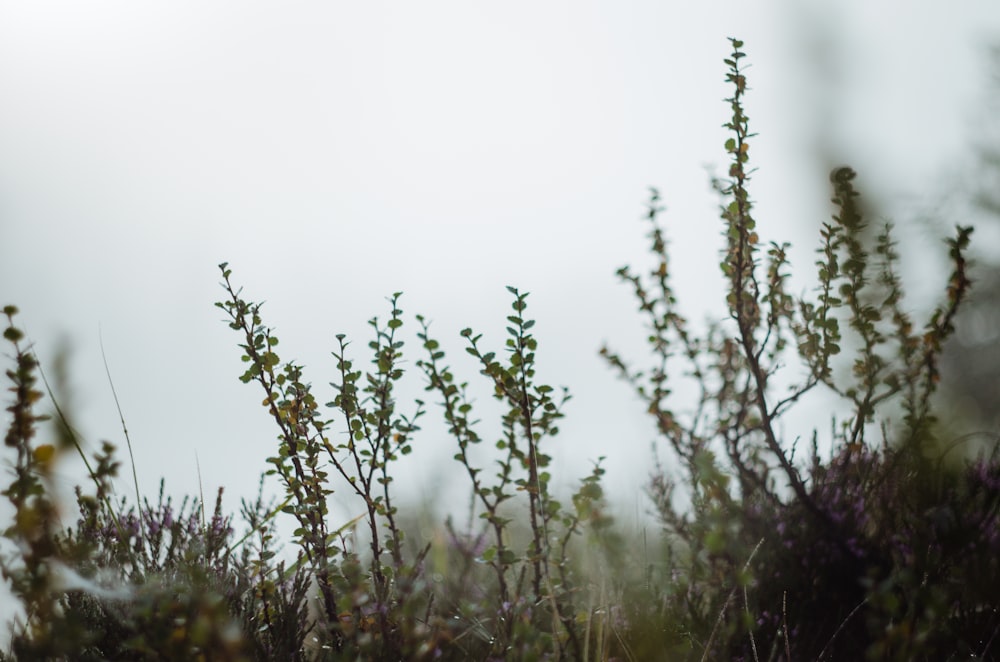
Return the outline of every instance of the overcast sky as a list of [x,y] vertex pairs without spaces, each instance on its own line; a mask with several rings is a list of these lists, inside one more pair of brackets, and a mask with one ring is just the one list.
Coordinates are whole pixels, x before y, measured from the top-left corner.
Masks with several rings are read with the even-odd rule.
[[[644,510],[638,487],[648,471],[653,430],[642,409],[596,356],[603,340],[640,359],[644,333],[628,291],[613,275],[624,263],[644,264],[646,228],[640,221],[649,185],[662,189],[675,259],[676,289],[693,318],[721,310],[716,201],[708,186],[706,166],[724,167],[727,36],[742,37],[751,66],[749,96],[758,219],[766,238],[795,241],[797,263],[810,270],[816,229],[829,213],[825,158],[849,161],[890,204],[926,192],[927,182],[963,162],[976,131],[971,122],[987,76],[984,53],[999,36],[995,1],[941,2],[491,2],[423,2],[4,3],[0,9],[0,304],[13,303],[46,368],[64,336],[72,345],[72,414],[92,449],[103,438],[125,445],[102,363],[99,333],[133,442],[139,481],[151,494],[163,475],[172,493],[198,493],[197,459],[206,496],[224,484],[232,497],[252,496],[277,434],[260,403],[263,393],[240,382],[239,338],[221,321],[218,262],[228,261],[247,298],[267,301],[262,313],[281,340],[281,357],[305,363],[308,377],[324,395],[333,376],[334,334],[348,333],[358,360],[366,361],[367,319],[388,313],[387,295],[403,290],[408,360],[420,358],[412,314],[426,315],[463,379],[481,380],[457,333],[469,325],[500,351],[510,299],[504,284],[530,291],[528,316],[537,319],[539,378],[574,392],[554,454],[558,484],[572,484],[605,454],[614,497]],[[448,441],[429,425],[401,479],[402,487],[431,500],[444,484],[466,484]],[[422,377],[412,370],[409,395],[421,395]],[[342,511],[354,515],[360,506],[344,501]]]

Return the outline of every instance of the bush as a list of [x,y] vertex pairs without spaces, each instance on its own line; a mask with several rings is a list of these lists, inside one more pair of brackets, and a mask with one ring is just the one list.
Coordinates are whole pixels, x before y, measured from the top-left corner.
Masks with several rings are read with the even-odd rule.
[[[112,483],[120,466],[109,443],[90,462],[63,419],[55,443],[36,443],[39,367],[6,306],[6,339],[13,348],[11,421],[4,441],[14,454],[12,482],[2,493],[14,507],[14,521],[3,533],[17,548],[0,566],[26,613],[2,659],[268,660],[543,659],[995,659],[1000,587],[1000,464],[995,453],[950,462],[933,411],[939,357],[970,285],[964,253],[972,230],[960,226],[948,244],[953,267],[944,302],[919,329],[905,310],[891,225],[871,237],[857,201],[853,170],[839,167],[831,176],[837,213],[821,230],[816,287],[811,297],[788,294],[788,244],[762,243],[752,213],[742,42],[734,39],[727,63],[732,88],[728,176],[713,183],[722,201],[727,315],[696,336],[678,310],[655,190],[647,213],[655,265],[647,274],[621,268],[648,326],[652,368],[636,371],[608,347],[600,353],[646,404],[672,461],[655,465],[647,491],[663,529],[662,554],[651,564],[607,513],[600,461],[565,503],[552,490],[551,446],[569,393],[536,380],[534,322],[526,316],[528,295],[513,288],[504,352],[491,351],[470,328],[460,334],[502,407],[499,439],[484,439],[467,390],[423,316],[415,317],[423,356],[416,363],[456,445],[455,460],[467,475],[480,525],[462,531],[446,520],[432,542],[414,542],[393,497],[393,469],[419,431],[424,402],[403,413],[394,396],[402,371],[404,316],[395,293],[387,320],[372,319],[371,365],[359,367],[338,335],[334,399],[322,405],[302,367],[278,357],[278,339],[262,319],[261,304],[243,299],[227,264],[220,265],[226,299],[217,304],[242,342],[243,380],[260,388],[279,437],[268,471],[283,486],[283,502],[243,501],[241,538],[218,498],[211,518],[197,499],[175,507],[161,485],[159,502],[112,500]],[[817,432],[807,458],[796,457],[797,443],[780,438],[777,424],[807,393],[823,388],[847,404],[833,424],[829,453],[821,453]],[[58,530],[51,486],[52,466],[74,449],[86,460],[94,491],[77,490],[77,526]],[[336,481],[346,486],[365,511],[346,525],[332,522],[326,503]],[[281,514],[293,518],[295,562],[280,562],[274,520]],[[477,464],[471,450],[488,440],[497,447],[495,470]],[[671,391],[680,383],[695,385],[694,406],[677,405]],[[802,368],[789,378],[787,362]]]

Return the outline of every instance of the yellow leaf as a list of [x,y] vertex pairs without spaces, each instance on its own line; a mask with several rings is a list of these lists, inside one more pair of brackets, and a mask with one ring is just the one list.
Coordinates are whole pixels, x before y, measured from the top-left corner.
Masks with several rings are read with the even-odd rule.
[[33,453],[34,455],[35,461],[43,465],[48,463],[52,458],[54,456],[55,450],[54,446],[50,444],[44,444],[35,448]]

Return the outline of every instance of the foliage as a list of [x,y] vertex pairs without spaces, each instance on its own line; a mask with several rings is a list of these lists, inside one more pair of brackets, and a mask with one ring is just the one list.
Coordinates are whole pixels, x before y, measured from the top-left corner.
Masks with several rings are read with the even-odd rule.
[[[490,349],[472,328],[458,334],[501,407],[495,439],[476,417],[470,383],[459,377],[425,317],[415,317],[422,358],[413,363],[442,414],[479,521],[463,529],[446,519],[431,542],[412,540],[392,484],[400,458],[410,453],[426,409],[421,399],[405,414],[395,398],[405,371],[401,294],[392,295],[387,320],[371,319],[370,364],[359,366],[344,335],[337,336],[332,399],[324,404],[300,365],[280,359],[275,331],[264,323],[261,304],[244,299],[226,262],[220,265],[225,299],[217,304],[240,339],[243,382],[260,388],[279,440],[256,501],[243,501],[241,538],[218,497],[210,518],[200,500],[183,500],[177,508],[162,486],[157,504],[112,499],[118,464],[110,444],[88,459],[62,415],[57,443],[38,443],[39,366],[14,323],[15,307],[4,308],[14,367],[7,372],[13,394],[5,443],[15,456],[5,497],[15,509],[13,523],[2,532],[17,548],[0,566],[24,610],[4,659],[266,660],[817,659],[995,659],[1000,608],[1000,458],[994,453],[948,462],[933,406],[941,354],[970,285],[965,255],[972,229],[960,226],[947,244],[952,267],[944,302],[920,325],[906,309],[891,225],[869,242],[852,170],[840,167],[831,174],[836,214],[821,228],[815,288],[807,296],[789,293],[788,244],[764,243],[754,218],[742,43],[733,39],[727,77],[731,87],[727,176],[712,182],[721,199],[726,315],[696,335],[678,308],[656,190],[647,211],[654,267],[647,272],[620,269],[649,328],[650,369],[637,370],[609,347],[600,352],[655,418],[670,463],[658,459],[647,490],[664,537],[642,553],[607,513],[600,460],[568,500],[553,492],[551,449],[570,394],[537,380],[535,322],[526,316],[528,295],[512,287],[504,350]],[[781,433],[780,421],[810,392],[822,390],[842,401],[822,454],[817,430],[806,458]],[[94,491],[77,490],[78,521],[73,528],[58,529],[51,468],[73,449],[86,460]],[[347,523],[333,520],[327,502],[336,488],[353,497],[362,515]],[[281,562],[274,521],[281,515],[294,519],[294,563]],[[267,475],[284,490],[277,505],[262,498]],[[496,447],[492,469],[480,463],[485,441]],[[680,386],[697,394],[692,405],[675,396]]]
[[[996,248],[998,241],[979,241],[971,255],[976,267],[976,286],[961,311],[957,322],[958,333],[942,354],[942,390],[948,401],[948,412],[957,425],[977,436],[1000,425],[1000,414],[995,401],[995,377],[1000,368],[1000,257]],[[961,169],[964,177],[955,185],[962,193],[958,196],[951,190],[940,192],[946,203],[957,196],[966,204],[953,211],[949,208],[948,214],[975,218],[977,226],[988,236],[996,237],[1000,227],[1000,114],[1000,46],[994,42],[989,52],[988,65],[990,76],[982,91],[983,103],[975,109],[975,121],[968,124],[975,129],[970,165]],[[937,213],[928,223],[936,234],[943,214]]]

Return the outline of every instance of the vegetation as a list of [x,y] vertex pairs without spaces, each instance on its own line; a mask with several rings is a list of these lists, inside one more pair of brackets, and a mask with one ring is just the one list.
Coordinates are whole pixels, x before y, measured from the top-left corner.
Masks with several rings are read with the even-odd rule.
[[[763,243],[754,219],[742,44],[734,39],[726,62],[731,87],[727,176],[713,182],[722,202],[724,247],[720,266],[728,288],[725,315],[696,335],[678,309],[657,193],[653,191],[647,215],[653,269],[621,269],[648,327],[650,366],[636,370],[609,347],[600,354],[649,409],[669,460],[658,460],[647,490],[663,536],[654,545],[631,539],[607,514],[600,461],[567,500],[554,493],[550,454],[569,393],[536,380],[534,322],[526,316],[528,295],[512,288],[504,349],[489,348],[471,328],[459,334],[502,407],[499,438],[485,438],[467,390],[423,316],[415,318],[420,357],[415,364],[455,443],[455,460],[467,477],[479,523],[466,531],[445,520],[434,542],[416,541],[392,490],[395,463],[412,450],[426,403],[405,410],[394,397],[401,379],[406,321],[395,293],[387,320],[371,319],[370,364],[357,364],[343,335],[337,337],[333,400],[323,404],[301,366],[280,359],[277,338],[263,320],[261,304],[244,299],[227,264],[220,265],[225,296],[218,305],[241,342],[244,382],[259,388],[279,435],[267,472],[284,488],[282,502],[244,501],[240,524],[217,503],[209,516],[200,500],[142,502],[113,497],[119,465],[111,443],[89,459],[56,406],[56,440],[39,443],[40,370],[7,305],[4,338],[12,349],[6,446],[12,455],[10,484],[2,491],[15,515],[2,534],[15,544],[0,566],[24,610],[3,660],[484,660],[815,659],[928,660],[1000,658],[1000,462],[995,452],[960,458],[933,414],[940,356],[970,285],[965,255],[972,229],[960,226],[947,244],[952,266],[943,301],[922,324],[906,311],[891,225],[869,231],[849,167],[831,174],[835,215],[821,230],[814,290],[799,297],[789,293],[788,244]],[[841,402],[823,445],[818,430],[808,444],[782,438],[779,423],[809,392],[824,391]],[[74,450],[84,457],[93,485],[77,491],[77,526],[59,530],[52,487],[52,467]],[[353,522],[333,522],[326,503],[336,484],[344,484],[364,512]],[[279,516],[293,518],[295,561],[282,562],[274,523]],[[474,447],[495,444],[495,463],[480,465]],[[677,385],[694,386],[695,402],[677,402]]]

